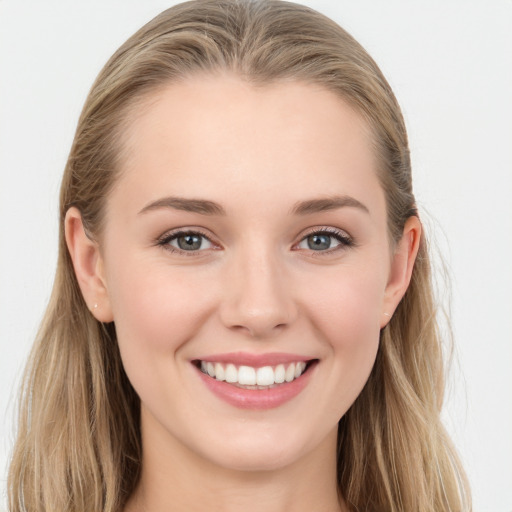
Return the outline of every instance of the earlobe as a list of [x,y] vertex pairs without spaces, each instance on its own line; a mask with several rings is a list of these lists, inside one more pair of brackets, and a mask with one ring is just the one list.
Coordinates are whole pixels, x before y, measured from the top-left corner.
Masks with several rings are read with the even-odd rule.
[[95,318],[102,322],[111,322],[113,318],[104,274],[103,261],[97,242],[88,237],[84,228],[80,211],[72,206],[66,213],[65,222],[65,236],[68,249],[72,260],[75,273],[84,299]]
[[413,270],[420,244],[422,229],[421,223],[418,217],[412,216],[406,221],[401,239],[392,258],[390,273],[384,296],[381,324],[381,328],[385,327],[390,320],[394,311],[405,294],[410,282]]

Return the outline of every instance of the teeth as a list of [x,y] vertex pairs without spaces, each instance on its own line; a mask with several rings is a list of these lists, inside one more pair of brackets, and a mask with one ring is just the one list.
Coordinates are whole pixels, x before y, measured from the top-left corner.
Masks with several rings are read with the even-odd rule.
[[285,368],[283,364],[281,364],[276,367],[275,372],[275,383],[283,383],[285,380],[285,376],[286,372]]
[[294,380],[295,376],[295,364],[292,364],[288,366],[285,373],[285,378],[286,382],[290,382]]
[[236,367],[232,364],[228,364],[226,368],[225,375],[226,382],[230,383],[234,383],[238,382],[238,371]]
[[215,372],[215,377],[217,380],[224,381],[225,379],[225,372],[224,368],[220,363],[216,363],[214,368]]
[[267,366],[256,368],[248,366],[241,366],[237,368],[234,364],[229,364],[225,365],[217,362],[209,362],[201,361],[200,368],[202,372],[217,380],[248,387],[256,389],[286,382],[291,382],[302,375],[306,368],[306,362],[301,361],[296,363],[280,364],[274,367]]
[[302,374],[306,366],[307,365],[303,362],[300,362],[296,364],[295,373],[294,375],[296,379],[297,378]]
[[240,366],[238,373],[238,383],[244,385],[256,385],[256,372],[254,368],[246,366]]
[[256,375],[256,383],[261,386],[267,386],[271,385],[275,383],[275,377],[274,370],[269,366],[258,368]]

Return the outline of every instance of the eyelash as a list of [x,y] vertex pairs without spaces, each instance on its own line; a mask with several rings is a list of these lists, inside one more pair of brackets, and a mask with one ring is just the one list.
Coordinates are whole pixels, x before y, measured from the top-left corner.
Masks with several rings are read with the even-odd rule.
[[[356,245],[353,239],[345,232],[336,228],[329,227],[323,228],[315,228],[303,235],[299,242],[293,245],[296,247],[310,236],[317,235],[327,235],[337,240],[340,244],[330,249],[316,251],[311,249],[309,250],[316,257],[320,257],[323,255],[330,254],[334,252],[352,247]],[[194,250],[188,251],[179,249],[170,245],[170,242],[186,235],[199,236],[207,240],[213,247],[218,247],[207,234],[197,229],[183,230],[167,233],[158,238],[156,242],[159,246],[170,252],[188,256],[196,256],[205,250]]]
[[188,230],[180,230],[170,233],[166,233],[157,239],[157,245],[170,252],[175,253],[182,255],[189,256],[197,256],[199,253],[204,251],[199,250],[193,251],[188,251],[177,248],[170,245],[170,242],[177,239],[181,236],[191,235],[194,236],[194,235],[199,236],[205,239],[214,246],[219,246],[215,244],[207,234],[196,228]]
[[338,241],[340,245],[320,251],[310,250],[313,256],[319,257],[352,247],[356,245],[352,237],[342,230],[332,227],[326,227],[324,228],[314,228],[309,232],[304,235],[296,246],[301,243],[309,237],[316,235],[326,235]]

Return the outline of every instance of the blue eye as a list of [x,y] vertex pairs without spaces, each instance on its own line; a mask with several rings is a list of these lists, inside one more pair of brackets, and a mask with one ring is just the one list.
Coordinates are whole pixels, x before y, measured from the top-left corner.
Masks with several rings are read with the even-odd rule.
[[213,246],[212,242],[204,235],[200,233],[191,231],[190,232],[182,231],[181,232],[173,233],[160,240],[159,244],[171,250],[190,252],[197,252],[203,250],[212,248]]
[[331,248],[332,240],[333,242],[333,237],[328,235],[322,234],[314,234],[310,235],[306,238],[307,244],[309,249],[314,250],[325,250]]
[[319,252],[332,250],[342,246],[349,246],[353,245],[351,238],[342,231],[334,230],[322,230],[311,233],[301,240],[297,247],[300,249],[305,249]]

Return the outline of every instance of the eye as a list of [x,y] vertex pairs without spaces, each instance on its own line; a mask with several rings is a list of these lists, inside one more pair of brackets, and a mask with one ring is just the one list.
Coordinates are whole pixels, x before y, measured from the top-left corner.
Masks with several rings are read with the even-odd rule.
[[193,231],[180,231],[164,235],[158,242],[158,245],[162,246],[168,250],[179,252],[186,252],[193,253],[213,248],[214,246],[207,236],[199,232]]
[[353,242],[349,235],[342,231],[332,228],[314,231],[312,232],[302,239],[297,246],[298,249],[304,249],[319,252],[329,252],[344,247],[352,246]]

